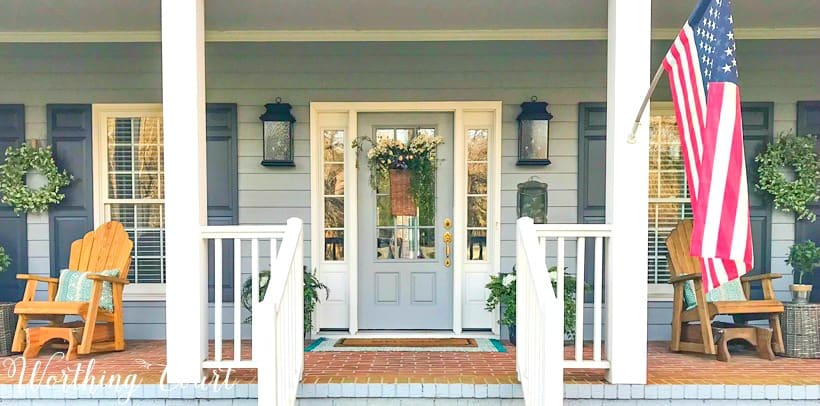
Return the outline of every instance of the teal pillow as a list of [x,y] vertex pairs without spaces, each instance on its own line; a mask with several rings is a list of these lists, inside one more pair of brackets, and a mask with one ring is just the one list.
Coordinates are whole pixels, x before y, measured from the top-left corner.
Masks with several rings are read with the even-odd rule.
[[[746,299],[740,279],[739,278],[723,284],[719,287],[710,291],[706,295],[706,302],[727,301],[745,301]],[[694,283],[691,281],[687,281],[684,286],[684,304],[686,311],[696,307],[697,303],[694,287]]]
[[[93,281],[85,277],[89,273],[112,277],[118,277],[120,272],[116,269],[106,270],[99,272],[83,272],[64,269],[60,273],[58,288],[55,301],[60,302],[86,302],[90,301],[93,285]],[[99,308],[110,312],[113,311],[113,290],[111,282],[103,282],[102,290],[99,304]]]

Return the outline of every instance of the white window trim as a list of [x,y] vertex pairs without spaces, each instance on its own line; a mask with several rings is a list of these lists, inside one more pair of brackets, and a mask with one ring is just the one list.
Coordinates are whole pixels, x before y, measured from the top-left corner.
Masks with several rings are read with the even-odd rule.
[[[648,300],[656,302],[669,302],[673,301],[674,292],[673,285],[666,283],[659,284],[646,282],[648,283]],[[675,114],[673,102],[650,102],[650,117],[654,115],[673,115]]]
[[[162,104],[93,104],[92,109],[92,125],[93,171],[93,208],[95,229],[105,222],[105,209],[103,196],[107,193],[107,156],[105,136],[107,130],[106,119],[112,116],[132,116],[137,115],[162,117]],[[123,300],[130,301],[165,301],[166,284],[143,284],[133,283],[125,286],[123,293]]]

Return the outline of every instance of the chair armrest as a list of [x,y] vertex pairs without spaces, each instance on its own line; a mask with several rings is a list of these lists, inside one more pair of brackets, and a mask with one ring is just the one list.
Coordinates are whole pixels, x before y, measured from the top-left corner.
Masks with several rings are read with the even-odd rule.
[[95,274],[89,274],[85,276],[88,280],[99,281],[115,283],[125,285],[131,283],[127,280],[103,275]]
[[20,280],[30,280],[48,283],[53,283],[55,284],[59,282],[58,278],[47,277],[35,275],[25,274],[16,274],[16,278]]
[[782,274],[772,273],[766,274],[759,274],[755,275],[741,276],[741,281],[745,282],[749,282],[767,280],[777,279],[782,277]]
[[694,273],[693,274],[689,274],[677,276],[670,278],[669,283],[674,284],[685,282],[691,280],[701,279],[702,275]]

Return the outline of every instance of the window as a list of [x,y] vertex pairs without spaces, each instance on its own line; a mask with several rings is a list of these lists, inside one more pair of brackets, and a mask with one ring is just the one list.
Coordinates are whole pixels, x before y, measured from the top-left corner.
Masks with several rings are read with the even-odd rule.
[[[435,234],[436,216],[434,203],[431,211],[418,207],[414,216],[392,214],[390,183],[390,178],[382,176],[378,180],[378,186],[376,192],[376,224],[377,237],[375,242],[376,246],[376,259],[389,261],[398,260],[428,260],[436,258]],[[417,135],[436,136],[436,128],[377,128],[375,134],[376,140],[387,139],[394,139],[402,143],[408,143]],[[433,186],[434,192],[437,187]]]
[[345,130],[336,129],[322,130],[323,143],[323,156],[324,178],[323,194],[324,208],[324,259],[330,261],[344,261],[344,151]]
[[126,291],[161,292],[155,288],[163,285],[166,279],[165,256],[163,129],[161,105],[139,106],[110,105],[94,107],[95,122],[94,139],[96,163],[94,182],[95,186],[95,203],[96,221],[98,225],[108,221],[120,221],[134,243],[132,263],[128,278],[132,283]]
[[467,259],[471,261],[483,261],[487,259],[487,231],[488,171],[488,150],[489,130],[485,128],[467,130],[467,173],[468,177],[467,196]]
[[672,294],[668,281],[670,276],[665,239],[681,219],[692,218],[689,195],[675,115],[671,111],[658,114],[654,112],[650,120],[648,221],[648,282],[650,286],[650,294],[661,295]]

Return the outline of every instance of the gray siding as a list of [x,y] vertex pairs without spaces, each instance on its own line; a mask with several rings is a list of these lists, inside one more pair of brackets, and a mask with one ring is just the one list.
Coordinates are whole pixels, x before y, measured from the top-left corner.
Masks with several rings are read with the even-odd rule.
[[[363,43],[223,43],[207,45],[207,102],[238,103],[239,167],[239,220],[241,224],[283,223],[287,217],[298,216],[310,224],[309,187],[308,105],[312,101],[503,100],[501,271],[509,271],[514,261],[515,186],[533,176],[550,185],[549,221],[555,223],[577,222],[577,103],[606,100],[606,43],[598,41],[548,42]],[[154,44],[1,44],[0,49],[0,103],[24,103],[26,107],[26,133],[29,138],[45,139],[45,104],[51,103],[161,103],[160,45]],[[744,101],[773,101],[775,105],[775,132],[795,128],[795,101],[820,99],[819,74],[814,69],[820,61],[816,41],[738,41]],[[516,167],[516,118],[519,104],[534,95],[548,102],[555,117],[551,127],[551,167]],[[259,165],[261,145],[259,117],[265,104],[278,96],[293,105],[296,118],[296,168],[266,168]],[[126,334],[132,338],[154,338],[164,336],[164,302],[128,302],[126,313]],[[29,216],[29,272],[46,276],[49,272],[47,216]],[[775,212],[773,228],[772,272],[790,273],[782,260],[795,232],[790,216]],[[670,303],[654,302],[649,305],[650,339],[661,339],[669,337]],[[785,297],[790,277],[777,282],[778,293]],[[670,100],[664,81],[654,100]],[[665,43],[657,43],[653,61],[663,56]]]

